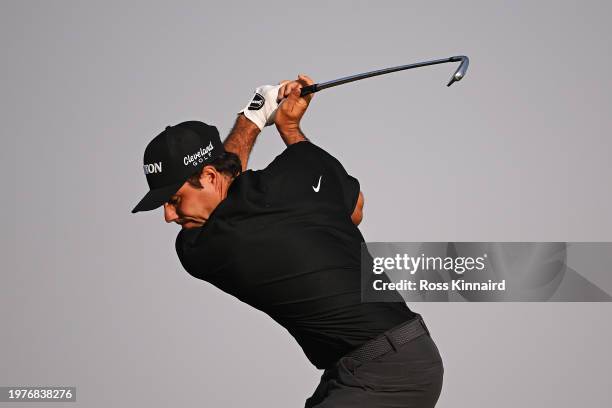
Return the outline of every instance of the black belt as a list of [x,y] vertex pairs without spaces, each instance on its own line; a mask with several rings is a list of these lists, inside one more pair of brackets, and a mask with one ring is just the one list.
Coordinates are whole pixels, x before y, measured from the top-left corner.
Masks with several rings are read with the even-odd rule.
[[381,356],[391,351],[395,351],[404,344],[424,334],[430,334],[420,314],[416,314],[416,317],[385,332],[381,335],[367,342],[353,351],[347,354],[346,357],[350,357],[362,362],[369,361]]

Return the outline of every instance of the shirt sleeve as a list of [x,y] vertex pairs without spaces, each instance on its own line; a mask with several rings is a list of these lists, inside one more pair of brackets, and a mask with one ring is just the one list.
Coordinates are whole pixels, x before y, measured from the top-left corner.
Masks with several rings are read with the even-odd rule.
[[269,190],[271,197],[282,204],[288,204],[300,202],[306,204],[326,203],[333,206],[341,207],[342,211],[349,215],[353,212],[359,195],[360,187],[359,181],[348,173],[339,161],[323,149],[308,141],[304,141],[290,145],[262,171],[262,176]]

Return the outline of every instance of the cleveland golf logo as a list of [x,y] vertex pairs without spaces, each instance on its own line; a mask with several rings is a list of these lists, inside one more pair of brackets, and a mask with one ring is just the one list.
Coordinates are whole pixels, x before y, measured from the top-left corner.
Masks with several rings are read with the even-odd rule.
[[249,105],[248,110],[258,110],[262,108],[265,102],[265,98],[260,94],[259,93],[255,93],[255,94]]
[[208,146],[204,148],[200,148],[197,152],[191,155],[184,156],[184,163],[187,167],[190,163],[194,166],[207,160],[212,156],[212,151],[214,148],[211,141]]
[[162,161],[150,164],[144,164],[143,166],[145,175],[155,173],[161,173],[162,171]]

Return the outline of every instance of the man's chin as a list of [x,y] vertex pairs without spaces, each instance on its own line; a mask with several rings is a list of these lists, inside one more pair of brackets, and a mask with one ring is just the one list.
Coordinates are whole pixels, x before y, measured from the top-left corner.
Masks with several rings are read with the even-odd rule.
[[192,229],[202,227],[204,224],[204,222],[194,222],[191,221],[180,224],[182,229]]

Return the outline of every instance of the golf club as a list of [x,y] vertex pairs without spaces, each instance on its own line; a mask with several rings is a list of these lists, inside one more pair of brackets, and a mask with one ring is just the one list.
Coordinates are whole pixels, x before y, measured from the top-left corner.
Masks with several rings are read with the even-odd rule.
[[448,86],[452,85],[455,82],[460,80],[465,76],[469,63],[469,58],[466,56],[453,56],[453,57],[404,65],[377,70],[345,77],[322,83],[319,83],[307,86],[301,89],[301,96],[303,96],[320,91],[324,89],[356,81],[363,79],[395,72],[414,68],[452,62],[460,62],[460,65],[451,78],[447,85]]

